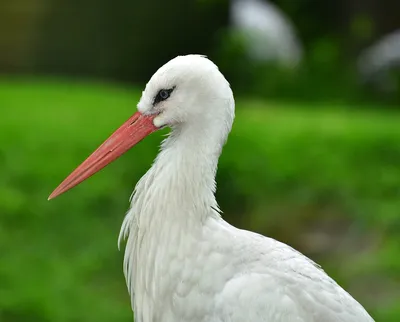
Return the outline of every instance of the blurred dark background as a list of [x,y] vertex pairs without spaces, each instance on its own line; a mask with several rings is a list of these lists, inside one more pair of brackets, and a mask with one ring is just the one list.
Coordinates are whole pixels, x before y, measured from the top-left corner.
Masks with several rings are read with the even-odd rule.
[[361,302],[377,321],[396,322],[400,321],[400,73],[400,2],[396,0],[348,0],[328,1],[306,0],[171,0],[167,1],[107,0],[4,0],[0,5],[0,321],[10,322],[75,321],[131,321],[132,314],[122,272],[122,253],[117,250],[116,241],[131,191],[156,155],[161,136],[156,134],[100,173],[67,194],[51,202],[46,197],[65,176],[134,111],[144,85],[158,67],[177,55],[192,53],[205,54],[216,63],[231,83],[237,100],[237,119],[219,166],[217,196],[226,220],[234,225],[266,234],[293,246],[322,265],[324,269]]

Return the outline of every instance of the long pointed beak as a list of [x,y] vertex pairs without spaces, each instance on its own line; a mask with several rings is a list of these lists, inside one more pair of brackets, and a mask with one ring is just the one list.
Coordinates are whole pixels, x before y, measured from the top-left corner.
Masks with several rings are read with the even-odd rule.
[[140,113],[141,112],[137,112],[132,116],[119,128],[93,153],[78,167],[52,192],[48,199],[52,199],[74,187],[97,172],[116,159],[147,136],[159,129],[152,123],[156,115],[151,115],[147,116]]

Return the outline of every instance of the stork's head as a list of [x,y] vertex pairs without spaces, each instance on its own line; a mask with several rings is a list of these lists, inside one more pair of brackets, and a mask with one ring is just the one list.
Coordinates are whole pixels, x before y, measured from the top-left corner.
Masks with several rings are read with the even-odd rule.
[[229,84],[213,62],[203,56],[197,55],[188,55],[186,56],[179,56],[171,60],[159,69],[151,78],[147,84],[138,105],[138,111],[144,115],[155,115],[153,123],[158,128],[166,126],[177,126],[186,124],[191,125],[195,122],[197,123],[209,117],[217,118],[226,117],[233,114],[233,104],[220,104],[222,100],[233,102],[233,96]]
[[152,76],[145,89],[138,104],[138,111],[130,118],[116,131],[89,157],[56,188],[49,198],[53,198],[72,188],[95,173],[120,156],[148,135],[166,126],[174,128],[190,128],[203,129],[209,136],[212,132],[224,140],[232,125],[234,114],[234,102],[232,92],[228,83],[215,64],[203,56],[197,55],[188,55],[186,56],[179,56],[171,60],[163,66]]

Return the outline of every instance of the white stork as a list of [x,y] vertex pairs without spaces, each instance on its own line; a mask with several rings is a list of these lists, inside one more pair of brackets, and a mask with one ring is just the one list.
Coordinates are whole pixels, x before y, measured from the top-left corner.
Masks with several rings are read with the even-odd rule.
[[48,198],[53,198],[78,184],[111,162],[152,132],[167,126],[172,130],[150,170],[139,180],[131,199],[131,207],[123,222],[119,240],[127,238],[124,263],[124,269],[136,322],[363,322],[373,321],[364,308],[312,261],[294,249],[276,240],[233,227],[221,218],[215,195],[215,177],[218,160],[231,128],[234,118],[234,98],[229,84],[214,64],[202,55],[177,56],[160,68],[149,81],[138,104],[138,111],[130,118],[63,182]]

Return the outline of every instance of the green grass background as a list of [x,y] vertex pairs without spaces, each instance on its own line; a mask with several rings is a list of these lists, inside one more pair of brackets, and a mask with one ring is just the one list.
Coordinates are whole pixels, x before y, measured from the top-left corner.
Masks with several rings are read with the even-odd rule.
[[[159,143],[166,132],[154,134],[108,167],[78,187],[51,202],[47,201],[48,194],[110,134],[133,113],[140,94],[140,90],[108,84],[90,84],[71,81],[1,79],[0,87],[0,322],[132,321],[132,314],[122,272],[122,252],[117,251],[117,237],[133,186],[149,167],[158,150]],[[257,231],[290,244],[315,260],[368,309],[377,321],[399,322],[400,315],[400,113],[384,111],[378,107],[369,110],[337,104],[309,106],[292,103],[277,103],[238,98],[237,103],[237,116],[233,130],[220,161],[217,196],[226,220],[240,227]]]

